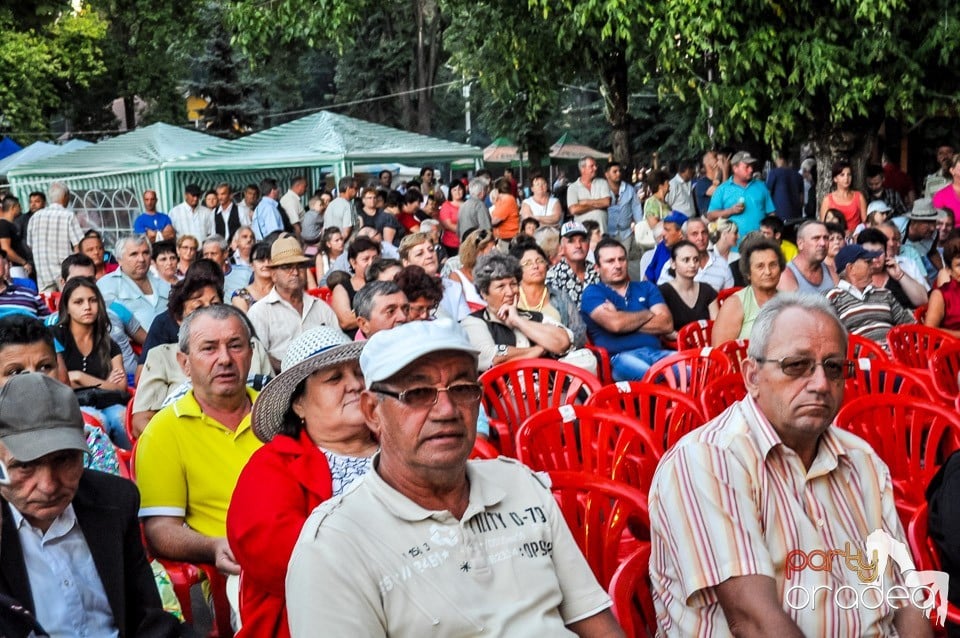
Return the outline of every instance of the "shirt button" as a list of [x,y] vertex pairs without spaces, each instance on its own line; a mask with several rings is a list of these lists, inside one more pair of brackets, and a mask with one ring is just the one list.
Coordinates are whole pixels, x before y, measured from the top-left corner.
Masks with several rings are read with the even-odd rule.
[[825,523],[826,522],[822,519],[818,519],[817,524],[819,527],[823,527]]

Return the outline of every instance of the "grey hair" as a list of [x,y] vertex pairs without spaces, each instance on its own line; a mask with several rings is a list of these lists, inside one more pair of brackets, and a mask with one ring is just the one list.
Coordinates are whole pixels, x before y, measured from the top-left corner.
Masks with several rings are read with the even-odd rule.
[[382,296],[387,296],[403,291],[394,281],[382,281],[376,280],[366,283],[356,294],[353,301],[353,310],[356,317],[362,317],[369,320],[377,297]]
[[212,243],[217,243],[219,246],[221,251],[225,252],[228,248],[228,243],[226,239],[222,236],[218,234],[214,234],[207,237],[203,242],[201,249],[202,251],[202,247]]
[[543,226],[534,231],[534,240],[544,251],[551,260],[555,258],[558,252],[560,240],[560,233],[555,227]]
[[685,237],[688,233],[689,225],[692,223],[700,223],[706,231],[708,228],[707,222],[703,218],[695,217],[691,217],[682,225],[681,230]]
[[232,194],[232,188],[230,184],[226,182],[219,182],[221,183],[217,184],[214,190],[221,190],[219,189],[226,187]]
[[193,322],[202,317],[208,316],[219,322],[224,322],[231,318],[237,318],[243,327],[246,342],[252,342],[253,332],[249,321],[243,312],[234,306],[225,304],[214,304],[209,306],[198,308],[182,319],[178,335],[178,349],[185,354],[189,354],[189,346]]
[[135,246],[145,244],[150,247],[149,241],[145,235],[141,234],[131,234],[129,235],[121,236],[116,242],[114,248],[114,254],[118,259],[123,257],[125,249],[129,243]]
[[471,196],[479,198],[483,197],[486,190],[489,186],[489,180],[485,177],[475,177],[469,181],[468,191]]
[[578,161],[578,169],[583,169],[587,162],[588,161],[594,158],[592,158],[588,156],[583,156],[585,157],[581,157]]
[[60,181],[54,181],[49,186],[47,190],[47,198],[50,203],[61,203],[69,196],[69,189],[65,183]]
[[431,232],[433,228],[440,226],[440,222],[434,219],[426,219],[420,223],[419,230],[421,232]]
[[800,224],[797,229],[797,234],[796,232],[797,239],[800,239],[805,230],[810,227],[815,225],[820,226],[826,228],[826,224],[820,220],[812,219],[808,219]]
[[845,353],[849,332],[837,316],[833,305],[823,296],[818,294],[800,293],[778,293],[760,309],[751,331],[748,349],[748,354],[751,358],[760,359],[765,357],[770,337],[771,337],[774,323],[781,313],[791,308],[798,308],[809,312],[821,314],[836,325],[841,335]]
[[517,258],[495,251],[480,257],[474,267],[473,272],[475,285],[482,294],[486,295],[492,282],[498,280],[512,278],[519,282],[522,278],[522,269]]

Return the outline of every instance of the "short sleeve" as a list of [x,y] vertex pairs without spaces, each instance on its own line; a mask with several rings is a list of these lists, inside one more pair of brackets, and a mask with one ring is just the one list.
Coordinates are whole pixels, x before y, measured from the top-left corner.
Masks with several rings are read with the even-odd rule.
[[590,284],[584,290],[581,299],[581,312],[588,316],[607,299],[598,285]]
[[136,456],[137,483],[141,494],[141,502],[140,517],[161,516],[186,517],[187,491],[186,478],[177,441],[173,430],[176,422],[172,407],[157,414],[137,441]]

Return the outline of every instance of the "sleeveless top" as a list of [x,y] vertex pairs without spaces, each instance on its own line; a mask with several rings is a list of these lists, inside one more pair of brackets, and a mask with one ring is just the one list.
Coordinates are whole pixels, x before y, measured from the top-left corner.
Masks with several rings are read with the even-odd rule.
[[960,329],[960,282],[952,279],[939,288],[944,299],[944,316],[940,327],[948,329],[956,330]]
[[852,191],[854,195],[850,203],[843,205],[838,204],[833,197],[833,193],[829,193],[825,198],[829,200],[827,208],[833,208],[843,213],[847,224],[848,231],[851,232],[861,223],[859,206],[860,196],[856,191]]
[[487,304],[480,294],[475,284],[467,277],[463,268],[460,268],[455,271],[458,275],[461,286],[463,290],[464,297],[471,311],[475,311],[485,308]]
[[702,319],[709,320],[709,306],[717,296],[717,292],[710,286],[701,282],[697,282],[698,288],[698,296],[694,306],[688,306],[673,286],[669,283],[662,284],[659,288],[666,304],[672,315],[674,330],[678,330],[688,324]]
[[821,269],[823,277],[820,285],[815,285],[805,278],[795,265],[793,261],[787,262],[787,268],[791,270],[798,284],[798,293],[817,293],[824,294],[833,288],[834,284],[828,267],[825,263],[821,263]]
[[[522,201],[522,204],[526,204],[530,209],[533,214],[533,217],[540,221],[540,218],[547,216],[552,212],[554,205],[558,201],[555,197],[550,196],[547,203],[544,205],[537,203],[532,196]],[[548,225],[552,227],[558,227],[560,223],[559,221],[552,224],[546,224],[541,221],[541,225]]]
[[760,307],[756,299],[752,286],[747,286],[733,295],[740,299],[743,309],[743,320],[740,332],[736,339],[749,339],[753,324],[760,310]]

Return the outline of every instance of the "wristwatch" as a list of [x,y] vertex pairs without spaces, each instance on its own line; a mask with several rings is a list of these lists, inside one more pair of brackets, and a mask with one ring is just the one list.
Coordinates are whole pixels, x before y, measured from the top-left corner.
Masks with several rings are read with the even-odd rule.
[[508,347],[507,345],[497,345],[496,348],[496,356],[505,356],[507,355]]

